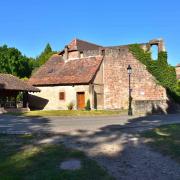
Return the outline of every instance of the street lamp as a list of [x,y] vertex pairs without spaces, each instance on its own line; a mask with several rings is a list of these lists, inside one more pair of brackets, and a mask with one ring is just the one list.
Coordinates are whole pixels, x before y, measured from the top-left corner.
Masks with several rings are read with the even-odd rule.
[[132,116],[132,109],[131,104],[132,100],[131,93],[131,77],[132,69],[130,65],[128,65],[127,70],[129,77],[129,102],[128,111],[128,115]]

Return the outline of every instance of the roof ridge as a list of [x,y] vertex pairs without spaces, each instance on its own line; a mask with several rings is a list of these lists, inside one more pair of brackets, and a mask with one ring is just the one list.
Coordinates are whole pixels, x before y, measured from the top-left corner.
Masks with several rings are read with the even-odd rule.
[[77,41],[79,41],[90,44],[101,47],[104,47],[102,46],[97,44],[84,40],[77,38],[74,39]]

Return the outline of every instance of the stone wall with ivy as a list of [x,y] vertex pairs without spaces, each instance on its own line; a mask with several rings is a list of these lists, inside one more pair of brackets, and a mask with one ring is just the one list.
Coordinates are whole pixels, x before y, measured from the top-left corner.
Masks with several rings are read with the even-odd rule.
[[168,64],[167,57],[167,52],[163,51],[159,52],[158,55],[158,59],[156,60],[152,60],[151,56],[151,52],[143,50],[139,44],[132,44],[134,45],[129,45],[129,49],[130,51],[134,56],[137,59],[146,66],[147,70],[155,77],[159,84],[166,88],[167,92],[174,100],[176,102],[180,103],[180,98],[179,85],[176,78],[176,72],[174,67]]
[[127,109],[128,107],[129,77],[128,78],[127,68],[130,63],[132,69],[131,80],[132,98],[133,102],[136,101],[140,102],[146,101],[150,104],[155,101],[159,101],[163,102],[160,108],[166,111],[166,102],[167,98],[166,91],[160,84],[157,84],[157,81],[151,73],[147,71],[146,66],[134,57],[130,52],[128,46],[123,46],[115,48],[109,48],[105,49],[105,55],[103,63],[104,77],[104,109]]

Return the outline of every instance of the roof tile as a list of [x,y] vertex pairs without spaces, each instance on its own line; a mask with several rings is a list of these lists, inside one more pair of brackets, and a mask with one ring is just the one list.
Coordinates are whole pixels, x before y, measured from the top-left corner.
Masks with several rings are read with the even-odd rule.
[[26,91],[39,92],[41,91],[37,88],[30,85],[22,80],[21,80],[17,77],[14,76],[10,74],[4,74],[0,73],[0,90],[13,90]]
[[99,56],[82,58],[74,60],[70,60],[66,62],[62,59],[62,56],[55,54],[42,66],[40,67],[36,73],[32,75],[28,82],[32,85],[48,85],[69,84],[88,84],[92,80],[96,73],[102,61],[102,56]]

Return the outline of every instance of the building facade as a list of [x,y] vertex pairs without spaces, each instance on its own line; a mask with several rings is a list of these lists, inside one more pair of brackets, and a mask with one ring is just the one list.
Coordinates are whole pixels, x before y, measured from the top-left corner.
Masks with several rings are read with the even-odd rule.
[[[148,72],[145,65],[135,58],[129,50],[129,45],[121,46],[105,47],[97,45],[81,40],[75,39],[61,51],[57,54],[54,55],[30,78],[29,83],[39,88],[42,92],[38,93],[31,93],[29,96],[31,109],[67,109],[67,105],[70,103],[74,103],[74,109],[84,109],[89,99],[91,108],[92,109],[128,109],[128,90],[129,86],[127,68],[130,64],[132,68],[131,80],[131,84],[133,111],[139,113],[144,113],[152,112],[152,110],[160,109],[165,112],[167,108],[167,102],[168,100],[165,89],[157,83],[156,79]],[[152,45],[156,45],[158,47],[158,51],[165,51],[164,42],[161,40],[156,39],[140,45],[145,50],[150,50]]]

